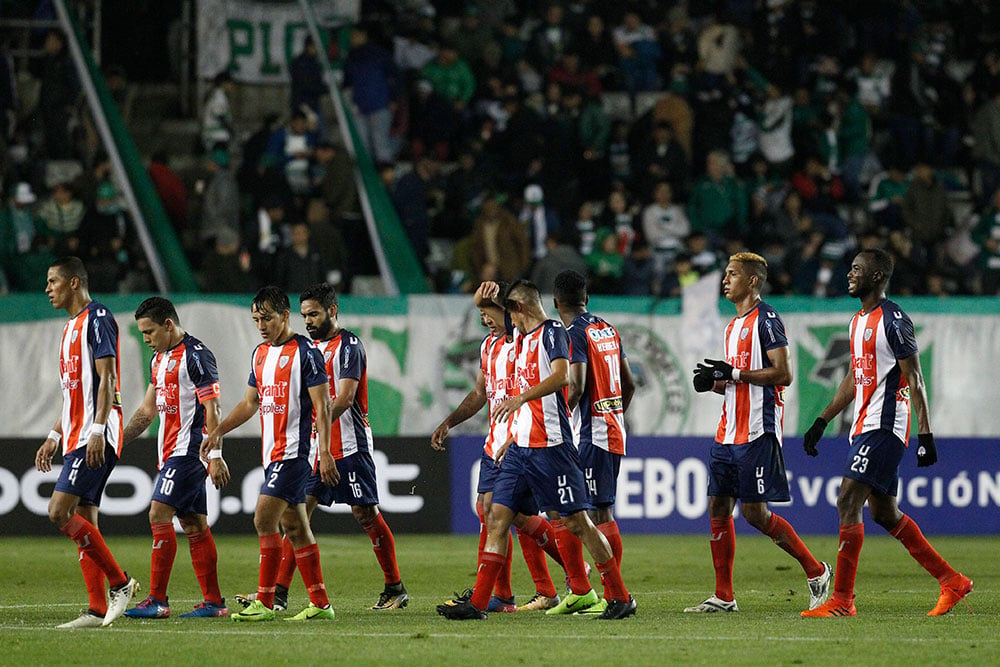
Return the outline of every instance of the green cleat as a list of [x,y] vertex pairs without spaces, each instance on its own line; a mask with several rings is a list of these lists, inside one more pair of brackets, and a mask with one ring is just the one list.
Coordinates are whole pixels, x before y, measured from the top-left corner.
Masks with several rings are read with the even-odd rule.
[[575,612],[573,615],[578,617],[595,618],[599,617],[604,613],[608,606],[607,600],[602,598],[595,604],[580,611]]
[[304,610],[293,616],[283,619],[287,621],[331,620],[335,620],[335,613],[331,604],[324,607],[318,607],[311,603]]
[[581,595],[570,593],[556,606],[545,611],[545,615],[559,615],[572,614],[589,608],[601,602],[595,591],[592,588],[588,593]]
[[234,622],[254,622],[271,621],[275,620],[275,614],[274,610],[267,607],[259,600],[253,600],[247,608],[237,613],[230,615]]

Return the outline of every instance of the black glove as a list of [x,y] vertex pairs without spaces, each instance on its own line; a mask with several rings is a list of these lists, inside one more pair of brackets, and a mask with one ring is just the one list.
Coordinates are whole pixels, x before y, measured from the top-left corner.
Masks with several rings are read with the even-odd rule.
[[803,446],[805,453],[810,456],[814,457],[818,455],[817,445],[823,434],[829,422],[819,416],[814,422],[812,426],[808,429],[804,435]]
[[705,365],[698,363],[696,372],[707,376],[716,381],[724,380],[729,381],[733,380],[733,366],[723,360],[718,360],[704,359]]
[[935,464],[938,460],[934,438],[932,433],[918,434],[918,446],[916,454],[918,467],[926,467]]
[[708,374],[702,373],[697,370],[695,370],[693,378],[693,383],[695,391],[700,393],[712,390],[714,386],[714,380]]

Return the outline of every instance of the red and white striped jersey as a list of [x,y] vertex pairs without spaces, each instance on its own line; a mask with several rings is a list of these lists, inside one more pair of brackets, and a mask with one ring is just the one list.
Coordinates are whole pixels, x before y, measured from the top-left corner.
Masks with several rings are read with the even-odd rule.
[[[764,386],[741,382],[727,382],[725,389],[725,396],[722,413],[716,436],[716,442],[723,444],[746,444],[768,433],[773,434],[781,444],[783,420],[783,386]],[[739,370],[755,370],[772,366],[766,352],[788,345],[783,321],[775,310],[765,302],[759,302],[746,313],[734,318],[727,327],[724,340],[726,361]]]
[[203,402],[221,396],[215,356],[202,342],[186,333],[181,341],[171,349],[155,354],[151,362],[151,381],[156,395],[156,407],[160,420],[158,434],[158,468],[170,457],[199,457],[199,448],[204,436],[206,413]]
[[483,340],[480,347],[481,370],[485,381],[485,389],[489,412],[489,430],[484,443],[484,451],[486,455],[492,457],[495,451],[513,435],[512,419],[498,420],[494,417],[495,408],[506,398],[517,393],[516,386],[516,374],[517,342],[519,334],[515,333],[511,341],[502,336],[487,335]]
[[910,388],[897,360],[907,358],[918,352],[912,321],[898,305],[888,300],[884,300],[869,312],[859,311],[854,317],[850,325],[851,358],[855,387],[854,412],[854,425],[851,431],[851,438],[865,432],[881,429],[891,431],[906,444],[909,438],[910,416]]
[[[522,405],[514,416],[516,444],[522,447],[540,448],[574,443],[566,397],[567,393],[565,388]],[[554,320],[546,320],[532,331],[521,336],[516,365],[517,394],[522,394],[551,376],[551,362],[557,358],[569,359],[569,337],[561,323]]]
[[310,460],[310,446],[313,417],[313,404],[308,391],[310,387],[325,385],[328,381],[322,356],[309,339],[296,333],[283,345],[259,344],[254,352],[248,384],[257,389],[260,403],[259,409],[262,434],[262,462],[265,467],[273,462],[299,458]]
[[359,338],[353,333],[343,329],[326,341],[313,341],[324,358],[326,372],[329,378],[330,398],[336,398],[340,379],[353,379],[359,381],[354,400],[350,408],[342,413],[337,420],[332,422],[331,431],[330,452],[334,459],[338,460],[360,451],[372,452],[373,446],[373,438],[368,416],[368,397],[366,352]]
[[573,426],[578,445],[590,444],[615,454],[625,455],[626,437],[621,382],[621,365],[626,357],[618,331],[608,322],[588,312],[576,316],[567,331],[571,342],[570,363],[587,363],[586,380],[577,408],[573,411]]
[[115,375],[114,400],[106,421],[105,435],[106,441],[120,456],[122,443],[123,421],[120,391],[119,332],[117,323],[112,313],[102,304],[92,301],[66,323],[62,335],[59,360],[60,378],[63,396],[61,413],[62,449],[64,455],[80,447],[86,447],[94,421],[100,380],[95,363],[98,358],[115,357]]

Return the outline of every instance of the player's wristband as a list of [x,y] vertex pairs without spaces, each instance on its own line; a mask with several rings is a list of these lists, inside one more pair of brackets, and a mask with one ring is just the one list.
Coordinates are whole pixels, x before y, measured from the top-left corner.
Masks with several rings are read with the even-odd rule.
[[48,439],[52,439],[57,445],[61,442],[62,437],[61,433],[51,429],[47,437]]
[[221,449],[211,449],[206,455],[206,459],[210,461],[212,460],[223,459],[223,453]]
[[737,382],[740,381],[740,377],[741,373],[739,369],[734,368],[732,372],[732,379]]
[[91,436],[97,435],[104,436],[105,434],[106,425],[102,423],[93,423],[90,432]]

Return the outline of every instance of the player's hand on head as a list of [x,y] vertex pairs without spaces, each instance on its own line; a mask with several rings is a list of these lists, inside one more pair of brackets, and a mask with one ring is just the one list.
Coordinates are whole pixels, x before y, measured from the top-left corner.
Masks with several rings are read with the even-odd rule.
[[918,467],[926,467],[935,464],[938,459],[934,438],[932,433],[926,433],[922,434],[918,434],[918,445],[916,453]]
[[828,423],[824,418],[818,417],[804,435],[803,443],[803,447],[806,454],[813,457],[818,455],[817,445],[823,434]]

